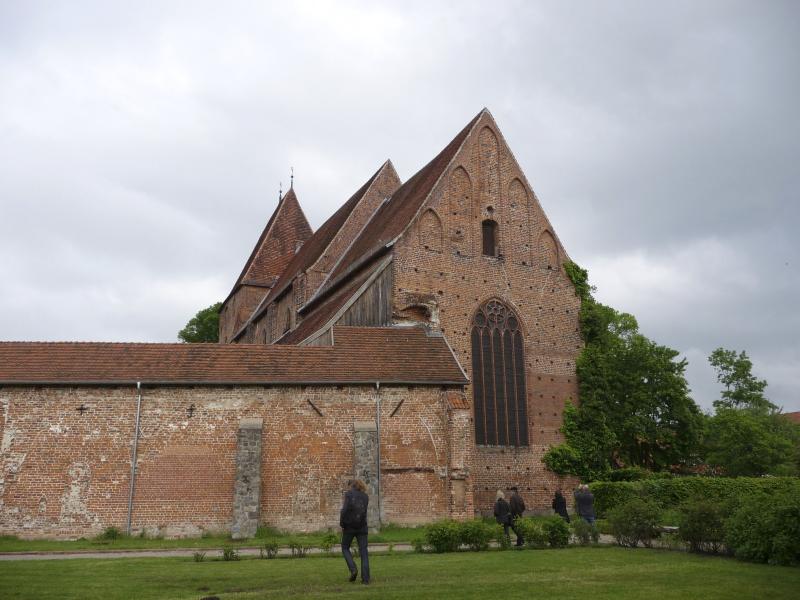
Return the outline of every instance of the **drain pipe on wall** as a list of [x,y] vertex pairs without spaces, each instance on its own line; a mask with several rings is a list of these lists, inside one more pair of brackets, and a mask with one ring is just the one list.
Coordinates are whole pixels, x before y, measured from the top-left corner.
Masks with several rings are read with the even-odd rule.
[[126,531],[129,536],[131,535],[131,530],[133,503],[135,484],[138,444],[138,440],[140,432],[140,421],[142,396],[141,389],[141,381],[136,381],[137,395],[137,401],[135,423],[135,430],[132,449],[131,469],[128,506]]
[[379,527],[382,522],[382,499],[381,476],[381,422],[380,399],[380,382],[376,381],[375,385],[376,389],[376,419],[377,441],[377,472],[378,494],[378,509]]

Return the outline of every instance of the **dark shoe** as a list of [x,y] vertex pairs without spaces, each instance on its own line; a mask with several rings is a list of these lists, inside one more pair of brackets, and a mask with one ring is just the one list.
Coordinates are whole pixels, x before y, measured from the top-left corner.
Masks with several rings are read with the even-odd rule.
[[362,584],[367,585],[371,584],[370,583],[370,581],[368,580],[362,580]]
[[351,573],[349,579],[350,582],[354,582],[357,578],[358,574],[357,570],[352,572]]

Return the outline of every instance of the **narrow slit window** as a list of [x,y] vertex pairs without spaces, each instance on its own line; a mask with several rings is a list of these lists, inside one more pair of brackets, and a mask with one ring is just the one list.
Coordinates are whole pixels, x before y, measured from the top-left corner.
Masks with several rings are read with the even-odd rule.
[[482,221],[483,255],[490,256],[497,256],[497,233],[498,225],[496,221],[489,219]]

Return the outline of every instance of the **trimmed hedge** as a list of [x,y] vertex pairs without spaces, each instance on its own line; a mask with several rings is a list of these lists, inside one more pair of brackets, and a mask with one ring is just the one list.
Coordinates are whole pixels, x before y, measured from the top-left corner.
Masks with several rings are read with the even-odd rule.
[[731,502],[735,504],[738,500],[756,494],[770,496],[785,493],[793,493],[800,496],[800,478],[789,477],[735,478],[688,476],[669,478],[654,478],[637,481],[605,482],[594,482],[589,486],[594,496],[595,513],[600,517],[605,517],[612,508],[626,504],[635,498],[646,499],[656,503],[662,509],[676,509],[690,499],[701,497],[708,501],[722,504]]

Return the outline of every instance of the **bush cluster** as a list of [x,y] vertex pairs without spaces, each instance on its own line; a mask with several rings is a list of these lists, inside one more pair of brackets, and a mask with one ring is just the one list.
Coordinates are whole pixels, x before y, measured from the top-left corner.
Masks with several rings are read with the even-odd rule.
[[[510,540],[505,537],[503,527],[487,520],[477,519],[471,521],[461,522],[447,520],[436,522],[425,527],[424,538],[415,542],[415,551],[421,551],[426,547],[437,553],[457,551],[465,546],[474,551],[486,550],[494,540],[502,550],[510,548]],[[523,518],[516,520],[515,526],[529,548],[560,548],[568,545],[571,534],[570,527],[559,517],[548,517],[543,519]]]
[[588,545],[591,543],[598,543],[600,534],[595,524],[590,524],[581,518],[575,518],[571,523],[572,532],[580,545]]
[[[640,544],[647,546],[659,535],[659,523],[665,506],[678,515],[679,526],[677,539],[670,540],[669,547],[687,547],[692,552],[713,553],[726,552],[744,560],[786,565],[800,565],[800,481],[789,478],[740,479],[686,478],[680,486],[655,486],[649,489],[662,493],[647,496],[647,486],[637,486],[652,481],[629,482],[613,484],[592,485],[604,490],[606,503],[611,496],[622,499],[614,508],[605,507],[610,531],[620,545],[635,547]],[[683,498],[688,489],[702,492]],[[576,535],[581,541],[581,536],[576,529]]]
[[608,511],[608,519],[611,531],[620,546],[637,547],[640,542],[646,547],[650,547],[654,538],[658,537],[659,531],[660,508],[653,501],[638,498],[634,498]]

